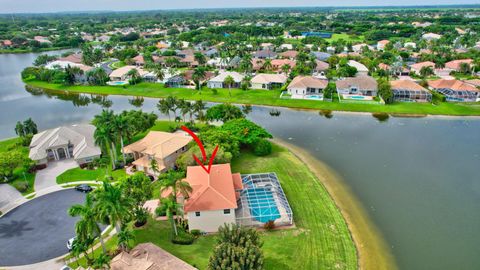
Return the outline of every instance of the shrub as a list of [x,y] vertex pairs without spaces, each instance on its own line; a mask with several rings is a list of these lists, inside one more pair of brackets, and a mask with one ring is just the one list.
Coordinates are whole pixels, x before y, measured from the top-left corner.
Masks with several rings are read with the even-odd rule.
[[18,191],[23,193],[23,192],[27,191],[28,187],[28,183],[24,181],[20,181],[22,182],[18,182],[14,184],[14,186]]
[[155,210],[155,214],[160,217],[166,216],[166,209],[163,207],[157,207]]
[[189,232],[194,236],[198,238],[198,237],[202,235],[202,232],[200,230],[196,229],[192,230]]
[[142,208],[135,211],[135,216],[136,220],[134,225],[137,227],[140,227],[147,223],[148,216],[148,212],[144,209]]
[[194,235],[191,234],[187,232],[179,230],[178,233],[178,235],[174,235],[172,238],[172,243],[182,245],[190,245],[194,242],[195,238]]
[[258,156],[265,156],[271,154],[272,150],[272,146],[271,142],[265,139],[261,139],[255,144],[254,149],[254,154]]
[[263,226],[265,230],[270,231],[274,229],[275,228],[275,224],[273,220],[270,220],[266,222],[266,224],[265,222]]
[[217,95],[218,94],[218,90],[216,89],[211,89],[211,90],[213,94],[213,95]]

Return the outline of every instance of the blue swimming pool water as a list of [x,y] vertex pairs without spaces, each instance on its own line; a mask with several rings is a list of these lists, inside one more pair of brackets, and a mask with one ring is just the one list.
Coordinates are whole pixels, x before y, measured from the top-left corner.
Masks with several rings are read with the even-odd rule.
[[271,191],[265,188],[251,188],[243,191],[247,193],[248,204],[249,203],[250,212],[253,217],[260,222],[265,223],[271,220],[273,221],[281,217],[272,193]]

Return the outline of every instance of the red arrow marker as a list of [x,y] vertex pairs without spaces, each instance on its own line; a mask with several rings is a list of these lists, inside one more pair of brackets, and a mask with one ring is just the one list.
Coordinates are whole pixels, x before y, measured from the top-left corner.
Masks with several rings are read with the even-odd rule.
[[203,163],[204,163],[207,159],[206,152],[202,142],[201,141],[196,135],[196,134],[185,126],[181,126],[181,129],[188,133],[195,141],[199,147],[201,151],[203,159],[203,162],[194,154],[192,154],[195,161],[209,174],[215,157],[218,150],[218,144],[215,148],[209,160],[208,168],[205,167]]

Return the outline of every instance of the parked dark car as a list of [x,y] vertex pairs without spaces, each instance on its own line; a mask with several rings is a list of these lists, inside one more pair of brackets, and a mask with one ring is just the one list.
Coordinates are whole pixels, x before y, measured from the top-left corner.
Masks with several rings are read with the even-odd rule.
[[87,193],[92,191],[93,189],[90,185],[84,184],[80,184],[75,187],[75,190],[82,192],[83,192]]

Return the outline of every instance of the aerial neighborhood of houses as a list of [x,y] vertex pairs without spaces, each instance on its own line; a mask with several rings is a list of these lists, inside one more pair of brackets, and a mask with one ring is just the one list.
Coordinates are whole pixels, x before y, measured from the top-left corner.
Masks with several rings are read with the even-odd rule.
[[[335,261],[333,268],[359,269],[356,247],[351,232],[329,192],[288,145],[274,139],[267,129],[250,120],[260,109],[251,105],[266,105],[272,118],[284,113],[274,107],[315,110],[315,114],[325,116],[334,109],[355,112],[371,112],[375,118],[394,113],[413,115],[426,114],[480,115],[480,25],[480,12],[465,11],[454,14],[433,10],[405,14],[399,10],[363,12],[312,11],[275,9],[250,12],[229,11],[219,14],[212,12],[140,12],[98,15],[72,15],[72,21],[32,17],[29,30],[0,21],[8,33],[0,33],[0,52],[43,52],[20,73],[27,91],[35,95],[39,92],[80,104],[94,102],[99,113],[86,123],[73,124],[63,120],[62,126],[39,130],[31,118],[15,124],[16,144],[25,156],[16,160],[9,156],[3,160],[19,163],[0,174],[22,193],[29,200],[45,191],[35,190],[40,181],[47,183],[49,192],[72,188],[87,192],[85,204],[72,207],[67,214],[79,218],[75,227],[75,238],[68,240],[67,247],[71,254],[65,262],[71,266],[111,265],[104,269],[198,269],[240,269],[263,269],[263,249],[268,255],[267,264],[297,248],[315,260],[314,267],[321,268],[325,260]],[[123,95],[129,110],[119,111],[108,102],[108,95]],[[152,111],[144,112],[143,101],[157,99]],[[230,258],[252,263],[255,267],[237,266]],[[306,206],[305,200],[314,198],[323,205]],[[335,252],[322,248],[335,240]],[[292,261],[285,269],[304,269]],[[209,239],[218,233],[218,243]],[[294,245],[285,242],[298,238]],[[25,185],[19,185],[19,179],[24,179]],[[233,247],[235,239],[242,243]],[[191,248],[185,245],[199,244]]]

